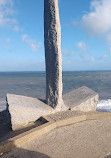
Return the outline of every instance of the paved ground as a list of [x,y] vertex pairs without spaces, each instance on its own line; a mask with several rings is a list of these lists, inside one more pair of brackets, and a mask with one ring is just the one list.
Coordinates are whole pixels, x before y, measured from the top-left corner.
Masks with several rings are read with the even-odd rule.
[[81,116],[85,114],[87,114],[87,113],[79,111],[75,111],[67,110],[68,111],[56,112],[58,113],[48,115],[48,117],[55,121],[58,121],[66,119],[73,117]]
[[68,126],[62,127],[54,130],[46,134],[40,138],[35,139],[27,142],[20,146],[19,148],[15,149],[6,155],[1,157],[4,158],[53,158],[98,158],[102,156],[111,152],[111,119],[102,119],[100,120],[86,121]]

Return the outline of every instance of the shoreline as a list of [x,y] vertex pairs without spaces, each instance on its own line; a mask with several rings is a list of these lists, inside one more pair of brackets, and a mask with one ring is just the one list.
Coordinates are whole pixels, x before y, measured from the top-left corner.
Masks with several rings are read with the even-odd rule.
[[[111,112],[111,99],[103,99],[105,100],[101,99],[98,101],[97,107],[97,111],[101,112]],[[6,101],[4,100],[3,102],[3,99],[1,103],[0,101],[0,113],[6,110]],[[100,110],[101,110],[102,111],[100,111]]]

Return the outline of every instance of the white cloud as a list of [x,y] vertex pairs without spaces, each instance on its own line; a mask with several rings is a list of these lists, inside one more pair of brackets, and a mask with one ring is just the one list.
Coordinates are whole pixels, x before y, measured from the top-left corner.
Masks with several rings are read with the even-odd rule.
[[107,36],[107,42],[110,46],[111,44],[111,34],[110,32]]
[[75,27],[79,25],[79,26],[83,28],[85,32],[92,36],[98,37],[102,37],[107,43],[106,43],[109,48],[109,52],[111,52],[111,0],[92,0],[90,4],[90,11],[84,14],[81,19],[80,22],[73,22],[73,26],[75,26]]
[[12,24],[16,24],[17,22],[17,20],[12,16],[15,14],[15,10],[13,8],[13,1],[11,0],[0,0],[0,27],[5,26],[8,24],[8,26]]
[[81,20],[81,24],[82,26],[85,30],[86,31],[90,34],[93,35],[106,35],[106,33],[111,32],[111,0],[94,0],[91,2],[90,11],[90,12],[86,14],[84,14]]
[[32,43],[31,42],[30,47],[32,50],[32,51],[37,52],[38,50],[38,45],[34,43]]
[[10,38],[6,38],[6,43],[10,43],[11,39]]
[[4,48],[9,52],[12,52],[12,49],[10,45],[11,41],[11,39],[9,37],[5,39],[5,44]]
[[94,55],[93,57],[90,53],[90,51],[86,43],[82,41],[79,41],[76,45],[79,51],[78,54],[78,58],[80,61],[89,62],[94,62],[95,60]]
[[88,62],[94,62],[95,60],[94,56],[88,56],[87,59]]
[[62,51],[62,55],[63,54],[67,56],[74,56],[75,55],[75,51],[70,51],[66,49]]
[[87,62],[94,63],[95,61],[95,59],[93,55],[89,53],[91,52],[89,51],[88,47],[85,42],[81,41],[79,41],[76,45],[78,49],[77,48],[75,53],[75,51],[70,51],[66,49],[62,51],[63,55],[66,56],[67,56],[65,63],[65,65],[66,63],[67,65],[72,63],[75,62],[81,63],[79,62],[89,63]]
[[109,33],[106,37],[107,44],[109,45],[109,50],[111,53],[111,33]]
[[8,45],[5,45],[4,48],[10,53],[11,52],[12,53],[13,52],[12,48]]
[[13,28],[14,31],[17,32],[23,32],[23,28],[22,28],[17,25],[16,24]]
[[26,34],[22,35],[22,41],[27,44],[28,44],[28,45],[32,50],[33,52],[37,52],[40,46],[41,46],[41,42],[37,42],[36,40],[32,39]]
[[77,43],[77,46],[80,51],[87,52],[88,48],[85,42],[81,41]]
[[109,46],[109,52],[111,52],[111,31],[106,37],[106,41],[108,46]]
[[109,55],[108,54],[104,54],[99,57],[102,61],[103,60],[110,58],[109,57]]
[[104,57],[102,58],[106,58],[110,57],[106,54],[102,56]]
[[95,61],[95,57],[89,54],[88,55],[80,56],[79,57],[77,60],[80,62],[81,62],[88,63],[86,62],[94,63]]
[[17,26],[13,26],[15,27],[13,28],[15,32],[19,32],[21,29],[20,30],[19,26],[15,25]]

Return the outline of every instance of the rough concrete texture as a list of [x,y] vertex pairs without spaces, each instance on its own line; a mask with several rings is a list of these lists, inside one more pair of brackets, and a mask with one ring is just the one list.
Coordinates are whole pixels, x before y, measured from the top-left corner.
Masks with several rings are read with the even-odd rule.
[[98,101],[99,95],[95,92],[87,87],[83,86],[84,87],[81,87],[64,95],[63,98],[65,104],[72,110],[77,110],[86,112],[91,111],[96,111],[96,109]]
[[103,119],[99,120],[87,121],[56,129],[46,134],[38,139],[38,137],[33,139],[33,140],[28,141],[21,145],[17,148],[6,155],[5,155],[1,158],[10,158],[14,157],[21,158],[25,158],[25,157],[29,158],[33,157],[34,158],[38,157],[49,158],[47,157],[54,158],[99,158],[111,152],[111,128],[110,123],[111,125],[111,119]]
[[108,154],[100,158],[111,158],[111,153]]
[[44,39],[45,51],[46,69],[46,98],[47,104],[54,108],[57,111],[61,111],[69,109],[64,105],[62,98],[62,66],[61,47],[61,29],[59,17],[58,0],[44,0]]
[[35,98],[27,97],[18,95],[8,94],[7,95],[7,100],[9,111],[9,112],[11,116],[12,129],[14,130],[18,128],[19,126],[24,125],[30,122],[35,121],[41,117],[42,116],[48,115],[49,114],[54,113],[54,110],[49,106],[39,100]]
[[46,117],[48,117],[54,121],[58,121],[71,118],[74,117],[76,117],[81,116],[86,114],[86,113],[79,111],[75,112],[77,111],[73,111],[67,110],[68,111],[58,112],[54,114],[51,114]]
[[[6,153],[11,151],[12,150],[16,147],[16,148],[20,146],[22,144],[32,140],[33,139],[37,139],[37,137],[39,138],[45,134],[57,128],[58,128],[75,124],[85,121],[90,120],[96,120],[105,119],[107,118],[111,119],[111,113],[90,112],[86,113],[80,112],[70,111],[67,115],[65,111],[63,112],[58,112],[57,114],[53,114],[54,116],[54,117],[50,115],[49,116],[45,116],[40,119],[42,122],[43,123],[40,127],[38,123],[38,126],[37,124],[32,127],[32,124],[30,124],[31,126],[29,127],[34,128],[29,130],[27,128],[23,129],[24,133],[21,133],[21,134],[16,131],[15,130],[15,135],[12,131],[11,135],[7,135],[10,136],[6,138],[7,141],[6,141],[1,144],[0,145],[0,155],[2,154],[6,154]],[[7,138],[8,138],[10,139],[7,140]],[[58,118],[59,116],[59,120]],[[49,117],[50,116],[52,117]]]

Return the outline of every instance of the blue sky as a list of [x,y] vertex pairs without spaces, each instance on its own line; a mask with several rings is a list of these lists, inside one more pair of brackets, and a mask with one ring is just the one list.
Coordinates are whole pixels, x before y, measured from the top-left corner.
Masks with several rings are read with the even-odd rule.
[[[59,5],[60,17],[62,32],[62,46],[61,46],[63,62],[63,70],[67,71],[84,70],[111,70],[111,8],[111,0],[63,0],[59,0]],[[44,0],[0,0],[0,71],[40,71],[45,70],[44,45],[44,21],[43,16],[44,4]]]

